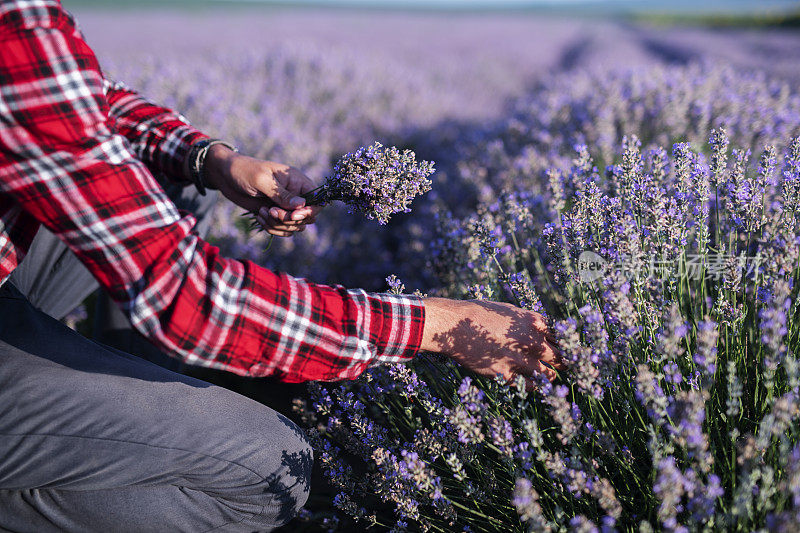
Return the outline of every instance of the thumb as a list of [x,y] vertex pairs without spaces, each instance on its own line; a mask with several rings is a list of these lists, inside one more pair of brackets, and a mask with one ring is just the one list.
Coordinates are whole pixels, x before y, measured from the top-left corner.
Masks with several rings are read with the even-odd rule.
[[292,210],[305,206],[305,199],[290,191],[279,184],[276,183],[272,193],[267,195],[269,199],[283,209]]

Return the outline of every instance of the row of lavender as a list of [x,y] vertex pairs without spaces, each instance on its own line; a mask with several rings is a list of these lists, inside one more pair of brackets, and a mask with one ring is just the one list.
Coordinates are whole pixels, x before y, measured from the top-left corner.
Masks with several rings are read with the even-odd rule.
[[[491,139],[508,137],[485,131],[489,122],[513,134],[514,122],[508,122],[503,107],[538,80],[549,80],[547,88],[531,92],[552,99],[550,113],[559,113],[557,99],[571,96],[587,107],[586,118],[571,116],[564,120],[592,120],[592,112],[601,115],[600,129],[621,115],[633,123],[649,119],[640,110],[649,106],[648,86],[672,80],[632,80],[639,109],[625,109],[628,87],[620,86],[607,94],[619,102],[617,110],[603,110],[602,95],[591,98],[592,86],[621,65],[643,65],[708,56],[750,66],[769,53],[777,73],[784,76],[787,63],[800,47],[800,40],[792,35],[706,34],[698,31],[643,28],[615,23],[517,17],[406,15],[279,11],[193,14],[182,13],[77,13],[89,41],[98,51],[106,71],[159,102],[174,106],[206,131],[234,142],[243,152],[291,164],[320,180],[340,155],[377,140],[385,144],[414,149],[421,158],[436,161],[438,183],[426,204],[418,204],[416,214],[394,220],[388,228],[376,228],[335,208],[327,210],[318,226],[292,239],[278,239],[265,255],[265,236],[242,236],[247,225],[232,206],[221,206],[211,235],[227,255],[243,257],[317,281],[383,289],[386,272],[394,271],[415,286],[434,287],[437,283],[426,267],[433,204],[441,200],[448,208],[471,207],[498,181],[458,168],[476,158],[465,152],[487,136]],[[710,106],[715,92],[739,80],[717,80],[700,92],[688,87],[675,101],[681,106]],[[619,140],[614,131],[604,132],[605,152]],[[574,77],[568,71],[594,69],[595,75]],[[534,130],[555,117],[538,117]],[[687,109],[676,109],[677,117],[686,116]],[[744,87],[738,93],[743,103],[747,98]],[[564,154],[559,142],[551,152]],[[534,163],[536,171],[547,163]]]
[[[432,357],[421,357],[412,367],[376,368],[358,382],[329,390],[317,388],[312,408],[303,410],[331,481],[341,491],[334,504],[356,519],[401,530],[463,531],[616,531],[749,531],[763,527],[783,532],[800,522],[800,397],[798,268],[800,252],[800,99],[783,85],[771,83],[761,76],[710,67],[655,68],[597,78],[585,73],[556,81],[522,106],[517,114],[459,161],[460,175],[488,200],[465,218],[442,214],[431,257],[448,295],[507,300],[550,316],[569,369],[555,384],[542,380],[532,396],[507,385],[468,377],[460,368]],[[657,143],[678,141],[665,150]]]

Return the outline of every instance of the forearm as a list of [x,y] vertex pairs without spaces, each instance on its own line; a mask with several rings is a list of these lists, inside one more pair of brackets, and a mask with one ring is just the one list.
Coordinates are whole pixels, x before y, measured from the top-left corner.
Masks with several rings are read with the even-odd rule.
[[469,314],[474,306],[471,302],[431,297],[423,298],[425,309],[425,322],[421,346],[421,350],[446,354],[452,351],[452,341],[448,341],[448,337]]
[[[204,178],[206,186],[211,189],[220,189],[224,181],[229,180],[234,171],[234,163],[237,152],[221,144],[216,144],[210,147],[205,162]],[[188,173],[188,160],[186,166]]]
[[109,105],[109,115],[114,121],[115,129],[129,141],[132,151],[152,172],[166,176],[170,181],[189,184],[189,177],[185,170],[185,162],[191,145],[207,136],[189,124],[182,115],[166,107],[155,104],[124,85],[104,78],[103,83],[104,94]]

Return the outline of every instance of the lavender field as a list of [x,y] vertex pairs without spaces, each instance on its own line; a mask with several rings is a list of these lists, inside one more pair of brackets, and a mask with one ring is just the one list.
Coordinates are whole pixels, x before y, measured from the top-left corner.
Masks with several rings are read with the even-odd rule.
[[[240,146],[245,153],[283,161],[305,170],[312,178],[320,180],[338,155],[375,140],[415,148],[423,158],[437,161],[439,192],[448,192],[447,207],[471,206],[479,188],[469,176],[464,183],[462,168],[476,162],[455,152],[495,135],[494,130],[508,125],[510,110],[528,98],[570,98],[556,85],[571,86],[573,78],[586,87],[588,71],[607,79],[616,70],[698,63],[748,69],[766,66],[777,80],[796,81],[800,76],[800,36],[791,33],[734,31],[710,33],[701,29],[654,29],[621,23],[549,18],[472,15],[377,14],[328,11],[253,11],[232,9],[230,14],[218,11],[194,13],[159,11],[155,13],[76,11],[82,28],[110,74],[156,100],[174,106],[197,125]],[[362,285],[369,289],[385,289],[384,278],[392,271],[415,286],[433,287],[436,281],[425,276],[424,259],[431,230],[429,206],[419,206],[417,213],[396,223],[404,227],[374,228],[332,210],[322,224],[292,241],[279,243],[262,257],[263,242],[240,239],[234,211],[221,210],[214,236],[227,252],[319,281]],[[598,95],[594,106],[619,106],[621,94]],[[717,97],[710,91],[689,97],[712,101]],[[747,106],[749,95],[742,91],[740,105]]]
[[[235,143],[243,153],[292,164],[321,181],[340,155],[376,141],[414,150],[420,158],[437,162],[432,191],[384,227],[331,205],[309,231],[266,248],[266,236],[247,233],[247,220],[229,206],[219,205],[211,239],[227,253],[318,282],[508,302],[539,311],[551,321],[570,369],[553,384],[543,381],[532,394],[473,375],[433,356],[422,356],[410,366],[372,369],[357,382],[312,390],[296,401],[297,415],[308,426],[333,494],[327,507],[317,500],[295,525],[309,530],[476,531],[797,531],[800,520],[800,331],[798,289],[800,233],[800,33],[787,30],[649,26],[643,23],[550,16],[245,9],[141,12],[73,10],[108,74],[160,102],[173,106],[208,133]],[[586,261],[602,262],[603,272],[587,277]]]

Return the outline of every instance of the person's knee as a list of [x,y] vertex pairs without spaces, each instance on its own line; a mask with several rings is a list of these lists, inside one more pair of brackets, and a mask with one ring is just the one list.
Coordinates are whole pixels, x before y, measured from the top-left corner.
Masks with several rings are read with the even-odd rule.
[[263,442],[273,454],[280,449],[280,465],[276,470],[272,460],[266,461],[267,467],[273,471],[264,477],[256,500],[263,506],[260,514],[252,518],[253,525],[276,527],[286,523],[296,516],[308,499],[311,488],[311,474],[314,463],[314,452],[299,428],[287,420],[286,422],[297,428],[297,433],[292,431],[286,432],[281,438],[279,446],[275,446],[275,434]]
[[286,487],[294,499],[300,502],[301,507],[308,495],[313,464],[313,450],[305,435],[300,428],[287,419],[282,419],[288,426],[288,430],[282,435],[281,444],[277,449],[281,449],[280,468],[276,476],[276,486],[280,488]]
[[285,523],[295,516],[305,504],[309,496],[311,485],[311,478],[313,466],[313,451],[306,439],[295,439],[282,453],[281,461],[282,465],[281,473],[275,478],[272,484],[274,496],[273,500],[277,505],[272,506],[278,520]]
[[[215,469],[216,459],[222,459],[228,465],[222,470],[217,470],[212,486],[208,488],[225,504],[258,518],[252,519],[262,526],[288,522],[305,503],[309,495],[313,462],[313,451],[302,429],[288,419],[268,407],[220,387],[191,389],[191,398],[186,398],[187,413],[185,418],[191,419],[189,437],[210,457],[207,468]],[[203,470],[203,477],[207,476],[208,470]],[[196,428],[205,428],[199,434]]]
[[313,450],[301,429],[283,416],[277,415],[278,427],[273,426],[272,431],[258,436],[258,446],[261,451],[250,456],[247,467],[259,473],[262,479],[257,487],[243,487],[242,495],[243,499],[261,506],[261,512],[252,519],[253,525],[275,527],[286,523],[296,515],[307,501],[310,491],[313,466]]

